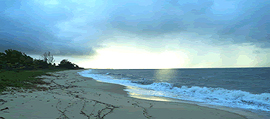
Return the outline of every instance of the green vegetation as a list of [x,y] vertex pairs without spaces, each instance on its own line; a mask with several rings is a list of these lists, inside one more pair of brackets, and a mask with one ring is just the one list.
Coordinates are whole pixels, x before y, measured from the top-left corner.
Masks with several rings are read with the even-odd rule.
[[13,71],[3,71],[3,69],[0,73],[0,93],[6,89],[8,87],[22,88],[29,89],[33,88],[35,89],[42,90],[46,90],[46,88],[38,87],[35,85],[40,84],[47,84],[47,83],[38,78],[34,78],[37,76],[44,75],[50,75],[45,73],[59,71],[67,70],[66,69],[62,69],[58,68],[60,69],[53,69],[35,70],[31,70]]
[[43,59],[44,60],[34,59],[32,57],[28,56],[24,53],[20,52],[16,50],[9,49],[4,51],[6,52],[4,53],[0,52],[0,70],[4,69],[5,70],[24,70],[43,69],[49,69],[47,68],[53,69],[57,68],[76,69],[84,69],[79,67],[75,64],[70,62],[66,59],[63,59],[58,66],[55,66],[53,55],[50,54],[50,52],[46,53],[46,52],[42,55]]
[[79,69],[79,66],[73,63],[72,63],[66,59],[64,59],[60,62],[59,67],[62,67],[70,69],[75,69],[73,68],[78,69]]
[[34,77],[42,75],[49,75],[45,73],[59,71],[70,69],[84,69],[77,65],[73,63],[72,63],[66,59],[62,60],[58,66],[55,65],[53,55],[50,54],[50,52],[42,54],[44,60],[34,59],[32,57],[28,56],[24,53],[20,52],[16,50],[9,49],[4,51],[4,53],[0,52],[0,93],[5,90],[9,87],[26,88],[30,88],[43,89],[40,87],[35,86],[38,84],[45,84],[47,83],[43,81],[40,79]]

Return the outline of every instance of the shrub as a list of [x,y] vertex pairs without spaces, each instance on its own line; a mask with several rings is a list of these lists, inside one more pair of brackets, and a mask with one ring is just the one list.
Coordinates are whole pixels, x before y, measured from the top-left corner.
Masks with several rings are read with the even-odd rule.
[[60,62],[59,67],[61,68],[74,69],[75,69],[79,66],[77,65],[73,63],[72,63],[66,59],[64,59]]

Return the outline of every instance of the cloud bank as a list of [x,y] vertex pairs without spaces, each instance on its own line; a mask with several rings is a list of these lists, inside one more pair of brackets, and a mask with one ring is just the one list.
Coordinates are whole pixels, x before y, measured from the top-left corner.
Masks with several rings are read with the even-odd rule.
[[[11,0],[0,2],[0,50],[2,51],[8,48],[15,49],[28,53],[37,55],[49,50],[54,54],[60,56],[98,56],[97,50],[106,49],[112,45],[117,46],[123,45],[145,50],[153,53],[171,51],[185,51],[189,58],[185,66],[202,66],[211,65],[206,62],[215,62],[210,66],[239,66],[240,64],[254,66],[269,66],[269,62],[265,61],[269,58],[270,39],[270,16],[268,12],[270,9],[270,2],[266,0],[257,1],[255,0],[240,0],[236,1],[226,0],[207,0],[203,1],[193,0],[189,1],[171,0],[148,1],[128,0],[106,0],[102,1],[74,0],[51,0],[47,1],[31,0]],[[201,58],[201,61],[195,60],[195,58]],[[243,60],[250,61],[243,64]]]

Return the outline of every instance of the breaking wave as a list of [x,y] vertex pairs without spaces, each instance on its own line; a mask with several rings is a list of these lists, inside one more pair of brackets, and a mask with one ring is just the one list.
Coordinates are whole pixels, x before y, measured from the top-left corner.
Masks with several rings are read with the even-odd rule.
[[[184,100],[192,101],[201,102],[214,105],[218,105],[237,108],[251,109],[255,110],[270,111],[270,93],[252,94],[252,93],[239,90],[230,90],[222,88],[201,87],[195,86],[187,87],[189,86],[179,86],[177,87],[169,83],[165,82],[154,82],[150,80],[143,79],[139,80],[125,80],[113,79],[112,77],[99,74],[90,74],[91,70],[79,72],[79,74],[86,77],[90,77],[98,81],[130,86],[139,87],[132,89],[124,89],[130,92],[144,95],[157,96],[165,97]],[[108,72],[107,75],[111,75]]]

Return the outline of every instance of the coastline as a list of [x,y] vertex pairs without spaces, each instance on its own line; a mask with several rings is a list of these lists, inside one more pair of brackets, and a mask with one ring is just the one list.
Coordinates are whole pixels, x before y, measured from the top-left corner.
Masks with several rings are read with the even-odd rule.
[[124,92],[125,86],[101,82],[95,80],[90,78],[82,76],[76,73],[84,70],[69,70],[65,71],[50,73],[53,76],[39,76],[45,81],[51,83],[48,85],[42,85],[50,89],[46,91],[33,91],[29,90],[9,92],[4,92],[4,95],[0,95],[0,117],[8,119],[11,118],[80,118],[84,118],[125,119],[128,117],[130,119],[158,119],[171,118],[184,119],[188,118],[195,119],[199,118],[212,119],[220,118],[221,119],[246,119],[245,116],[223,110],[190,104],[178,102],[157,101],[140,99],[134,98],[129,96],[125,90]]

